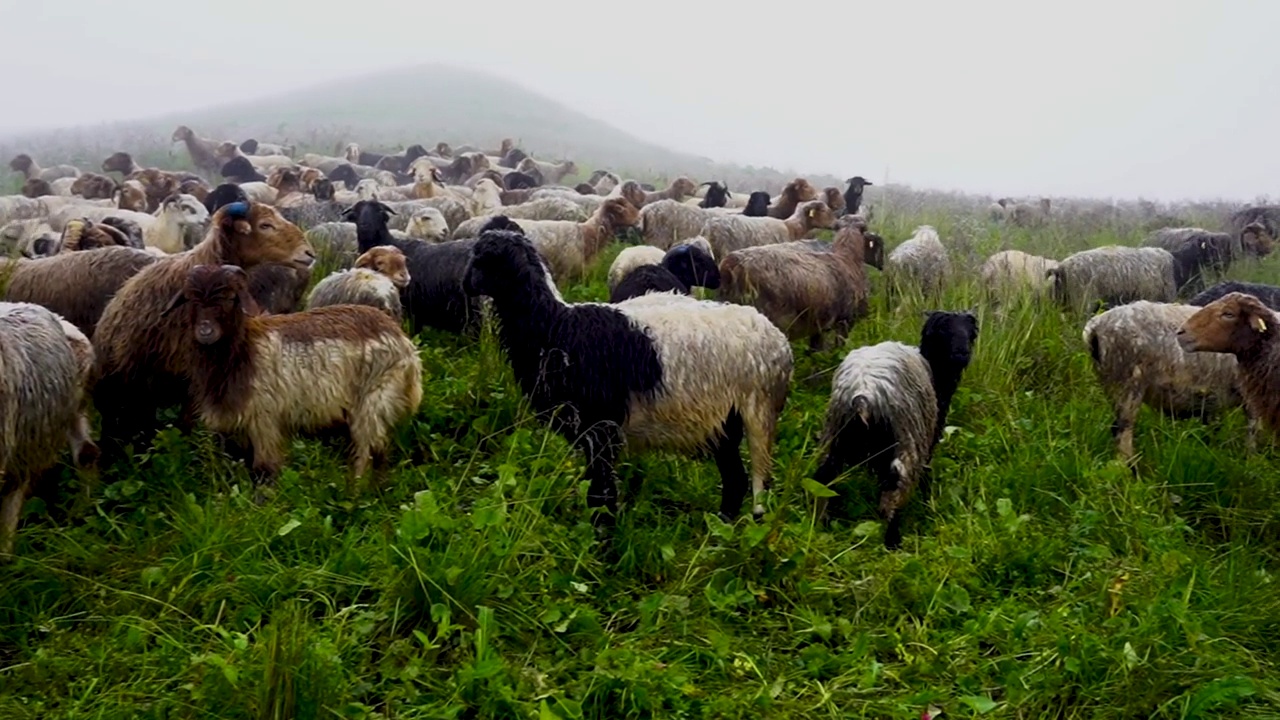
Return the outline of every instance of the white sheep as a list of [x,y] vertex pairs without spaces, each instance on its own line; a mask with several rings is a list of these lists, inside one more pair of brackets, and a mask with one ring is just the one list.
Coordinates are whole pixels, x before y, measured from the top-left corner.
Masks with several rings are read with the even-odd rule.
[[1052,288],[1053,284],[1048,275],[1049,271],[1059,266],[1058,261],[1015,250],[1008,250],[996,253],[986,260],[980,269],[979,275],[983,286],[988,292],[1015,291],[1025,288],[1036,294],[1047,294]]
[[50,216],[50,225],[56,230],[60,230],[71,220],[82,218],[99,221],[107,217],[118,217],[133,221],[142,229],[145,246],[169,253],[177,253],[187,249],[187,228],[199,228],[206,225],[210,217],[207,208],[192,195],[178,194],[165,199],[154,215],[110,208],[72,206],[61,209]]
[[452,234],[455,239],[459,239],[477,236],[484,225],[496,215],[502,215],[511,219],[534,220],[548,220],[574,222],[584,222],[589,216],[579,205],[567,199],[558,197],[544,197],[517,205],[505,206],[495,213],[482,215],[468,219],[457,226]]
[[450,232],[448,224],[442,212],[434,207],[424,207],[413,210],[405,230],[405,235],[410,238],[418,239],[434,243],[442,242],[450,238]]
[[798,205],[792,215],[785,220],[769,217],[748,217],[730,214],[719,214],[709,217],[698,234],[708,239],[715,253],[716,258],[721,259],[730,252],[744,248],[792,241],[802,239],[810,230],[835,228],[836,219],[833,211],[822,201],[807,201]]
[[934,296],[941,292],[944,283],[951,270],[949,256],[936,231],[932,226],[924,225],[916,228],[911,238],[897,246],[887,257],[885,268],[886,278],[890,286],[898,291],[913,289],[927,296]]

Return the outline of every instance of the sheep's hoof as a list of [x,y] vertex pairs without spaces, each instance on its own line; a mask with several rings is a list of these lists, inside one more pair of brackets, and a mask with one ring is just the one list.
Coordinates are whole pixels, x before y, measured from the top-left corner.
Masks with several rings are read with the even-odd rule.
[[756,505],[753,509],[752,513],[753,515],[753,519],[758,522],[764,519],[765,512],[765,508],[761,505]]
[[733,524],[736,519],[725,512],[721,511],[717,513],[717,517],[723,522],[727,524]]

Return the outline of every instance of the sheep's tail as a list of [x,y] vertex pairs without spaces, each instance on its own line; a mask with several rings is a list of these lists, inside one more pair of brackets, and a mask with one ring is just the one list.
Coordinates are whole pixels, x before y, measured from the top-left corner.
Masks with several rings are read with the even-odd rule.
[[1083,340],[1088,347],[1090,356],[1095,367],[1100,367],[1103,360],[1103,349],[1101,340],[1097,331],[1096,324],[1091,320],[1085,327],[1083,333]]

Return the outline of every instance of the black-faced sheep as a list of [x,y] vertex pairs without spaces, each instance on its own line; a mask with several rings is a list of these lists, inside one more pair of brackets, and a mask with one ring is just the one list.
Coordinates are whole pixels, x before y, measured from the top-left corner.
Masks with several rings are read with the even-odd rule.
[[359,479],[385,451],[390,430],[417,411],[422,397],[422,369],[416,346],[387,314],[362,305],[338,305],[287,315],[256,315],[248,291],[248,278],[242,268],[229,265],[197,265],[189,269],[186,282],[161,313],[179,323],[189,350],[191,393],[201,421],[214,432],[246,434],[253,448],[253,468],[259,479],[272,478],[285,462],[288,442],[296,432],[346,425],[352,438],[352,475]]
[[[611,284],[610,303],[617,303],[652,292],[676,292],[689,296],[692,287],[703,287],[714,290],[720,287],[721,275],[705,239],[696,238],[691,241],[677,245],[661,255],[655,265],[647,263],[636,265],[621,275],[616,284]],[[633,249],[661,251],[647,246],[639,246]]]
[[0,499],[0,556],[12,556],[21,507],[29,497],[43,472],[53,467],[70,440],[77,464],[89,464],[96,456],[96,449],[87,434],[88,428],[82,413],[86,369],[76,355],[93,354],[78,332],[73,339],[59,317],[45,308],[25,303],[0,303]]
[[741,214],[746,217],[767,217],[769,214],[769,208],[771,201],[770,195],[764,191],[752,191],[749,196],[747,203]]
[[[1102,388],[1114,411],[1112,430],[1120,457],[1127,461],[1134,457],[1134,426],[1141,406],[1145,404],[1172,417],[1198,417],[1206,419],[1241,404],[1237,363],[1230,355],[1218,353],[1185,353],[1178,344],[1176,334],[1179,327],[1199,309],[1188,305],[1136,301],[1113,308],[1091,318],[1084,327],[1083,337]],[[1256,420],[1250,419],[1250,444],[1252,448]]]
[[721,182],[715,181],[710,181],[701,184],[707,188],[703,199],[698,203],[698,207],[706,209],[711,208],[725,207],[727,203],[728,197],[730,191],[727,185]]
[[234,157],[220,167],[220,176],[236,184],[252,182],[266,182],[268,178],[252,165],[246,157]]
[[864,188],[874,184],[861,176],[854,176],[846,181],[848,186],[844,193],[843,198],[845,205],[845,211],[849,214],[858,214],[861,204]]
[[1227,281],[1215,285],[1196,295],[1187,302],[1188,305],[1197,306],[1204,306],[1230,293],[1237,292],[1253,296],[1269,307],[1274,310],[1280,310],[1280,287],[1265,284],[1233,281]]
[[1230,293],[1198,310],[1183,323],[1177,334],[1178,343],[1188,353],[1226,353],[1234,356],[1239,366],[1241,392],[1247,414],[1260,419],[1263,425],[1274,435],[1280,434],[1280,341],[1277,334],[1280,317],[1255,297],[1241,293]]
[[825,331],[834,330],[839,345],[844,343],[855,320],[868,313],[869,286],[864,263],[869,253],[875,255],[878,243],[865,237],[859,227],[849,224],[838,231],[830,251],[814,251],[806,243],[793,242],[745,248],[727,254],[720,263],[722,282],[718,298],[727,301],[754,306],[791,338],[808,338],[812,349],[822,349]]
[[405,256],[411,282],[400,292],[404,316],[409,320],[412,332],[416,333],[427,326],[453,333],[472,332],[479,328],[480,302],[463,292],[462,283],[474,240],[457,240],[435,244],[414,240],[401,241],[393,237],[388,227],[388,218],[396,212],[379,201],[360,201],[347,211],[347,218],[356,224],[358,253],[364,253],[377,246],[389,245],[398,248]]
[[836,219],[831,209],[823,201],[809,201],[796,206],[794,213],[784,221],[771,217],[745,217],[741,215],[726,214],[709,217],[698,234],[708,239],[718,259],[722,259],[730,252],[744,248],[787,242],[801,239],[810,231],[816,229],[831,229],[835,227]]
[[464,284],[469,295],[489,295],[500,324],[499,337],[520,385],[536,412],[550,414],[552,427],[587,455],[588,507],[617,508],[614,464],[624,445],[635,451],[661,448],[686,452],[704,448],[712,449],[722,478],[721,516],[737,517],[747,489],[747,478],[738,449],[744,434],[749,442],[754,514],[763,515],[762,495],[772,462],[772,445],[778,418],[786,399],[794,361],[786,337],[754,309],[705,301],[668,293],[650,294],[615,305],[567,304],[555,293],[544,265],[530,240],[514,232],[489,230],[477,240]]
[[[256,203],[234,202],[217,210],[205,239],[192,250],[159,259],[128,280],[107,306],[92,337],[96,352],[94,403],[101,415],[104,444],[110,451],[154,426],[156,409],[186,402],[191,361],[185,325],[179,318],[161,316],[161,312],[185,283],[190,269],[198,265],[234,264],[246,269],[268,263],[286,264],[309,269],[315,257],[301,230],[284,220],[274,208]],[[61,257],[78,257],[84,253]]]
[[[891,550],[901,546],[902,511],[914,489],[927,474],[933,451],[943,432],[952,397],[969,362],[978,333],[977,319],[972,313],[932,312],[926,317],[919,348],[893,341],[853,349],[844,359],[834,375],[822,442],[826,454],[815,474],[815,482],[829,486],[849,466],[866,465],[880,483],[879,511],[887,524],[883,544]],[[825,515],[825,498],[819,502],[819,516]]]
[[340,304],[354,304],[367,305],[382,310],[398,321],[403,317],[400,293],[408,285],[410,278],[405,257],[399,249],[391,246],[377,246],[362,254],[356,259],[354,268],[334,273],[322,279],[312,290],[307,301],[307,309]]

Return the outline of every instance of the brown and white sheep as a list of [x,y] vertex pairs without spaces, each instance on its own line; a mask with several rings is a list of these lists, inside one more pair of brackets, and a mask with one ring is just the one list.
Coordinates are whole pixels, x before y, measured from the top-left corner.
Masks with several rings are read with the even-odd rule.
[[514,220],[545,260],[554,278],[562,281],[571,277],[581,277],[592,260],[620,231],[638,225],[639,213],[635,206],[623,198],[608,198],[591,217],[580,223],[561,221]]
[[374,460],[385,455],[390,430],[416,412],[422,399],[422,368],[417,349],[395,320],[377,309],[359,305],[324,307],[287,315],[255,315],[244,269],[231,265],[197,265],[188,269],[185,282],[163,310],[162,316],[173,319],[188,347],[193,398],[200,420],[215,433],[245,433],[253,447],[253,469],[260,480],[272,478],[285,462],[288,442],[297,431],[318,430],[341,424],[348,428],[352,443],[352,476],[361,478]]
[[358,257],[352,269],[335,272],[321,280],[309,294],[306,309],[333,305],[348,304],[368,305],[382,310],[398,321],[402,316],[400,293],[410,282],[405,255],[395,246],[375,246]]

